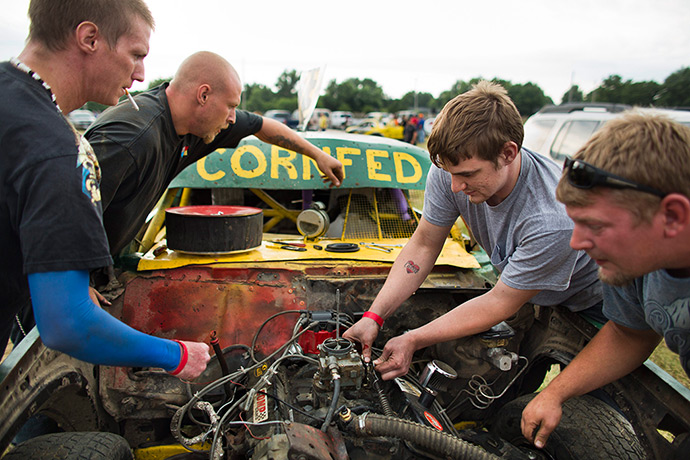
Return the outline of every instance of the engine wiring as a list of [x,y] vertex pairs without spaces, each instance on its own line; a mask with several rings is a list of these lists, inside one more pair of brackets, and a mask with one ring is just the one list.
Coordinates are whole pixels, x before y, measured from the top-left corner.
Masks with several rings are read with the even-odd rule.
[[[238,370],[215,380],[193,394],[185,405],[178,408],[171,421],[171,432],[177,441],[192,452],[203,452],[191,447],[199,442],[203,443],[211,439],[209,458],[218,460],[223,455],[222,434],[226,428],[237,425],[246,427],[251,437],[258,438],[249,430],[249,426],[258,426],[274,424],[282,425],[287,422],[280,420],[273,420],[258,422],[245,421],[241,419],[242,412],[246,412],[257,394],[264,394],[300,414],[322,424],[327,423],[328,419],[317,417],[304,411],[274,395],[260,389],[269,386],[279,367],[287,360],[302,360],[315,365],[319,364],[318,360],[300,353],[297,342],[302,335],[322,324],[324,320],[310,321],[310,310],[287,310],[275,314],[265,320],[254,334],[251,345],[248,350],[252,365],[246,368],[242,367]],[[300,314],[290,338],[266,357],[260,360],[255,355],[256,345],[261,332],[269,322],[285,314]],[[234,391],[232,397],[217,408],[206,399],[228,384],[243,388],[248,391],[237,399]],[[200,428],[201,433],[188,439],[182,432],[182,423],[185,418]],[[264,372],[257,382],[249,389],[241,382],[259,368]],[[353,324],[348,315],[339,315],[335,320],[324,321],[338,327],[342,324],[348,327]],[[203,412],[208,418],[210,422],[203,422],[194,415],[194,410]],[[265,369],[261,368],[265,365],[269,366]]]
[[[241,366],[233,372],[225,368],[221,377],[192,393],[187,403],[176,409],[170,423],[170,429],[174,438],[189,451],[203,453],[213,460],[220,460],[236,449],[252,449],[253,443],[269,442],[275,434],[291,432],[290,424],[300,422],[294,418],[296,414],[309,420],[308,424],[326,434],[335,425],[342,427],[354,417],[359,425],[363,423],[368,414],[383,412],[398,429],[405,430],[414,419],[413,408],[407,403],[396,411],[392,410],[385,391],[374,370],[372,362],[365,363],[351,341],[340,338],[340,327],[352,325],[352,318],[337,311],[333,319],[333,313],[304,310],[289,310],[274,314],[264,321],[253,336],[250,348],[243,346],[250,358],[248,367]],[[264,358],[258,359],[255,353],[259,337],[269,322],[285,314],[299,314],[289,338]],[[299,338],[315,329],[333,331],[333,326],[339,331],[319,344],[318,359],[305,353]],[[437,400],[433,400],[428,407],[438,416],[448,435],[460,441],[458,433],[448,415]],[[307,399],[302,398],[305,410],[286,400],[290,379],[299,378],[302,383],[291,397],[297,397],[300,391],[306,391]],[[344,396],[346,404],[341,403],[341,393],[366,385],[370,400],[360,397]],[[476,392],[486,400],[494,400],[490,385],[477,380],[478,388]],[[421,384],[413,378],[415,371],[398,379],[407,382],[407,387],[423,391]],[[410,452],[423,453],[407,439],[400,440]],[[281,432],[274,432],[251,429],[265,426],[278,426]],[[269,411],[264,409],[266,397],[276,402]],[[413,430],[431,430],[431,436],[435,430],[422,424]],[[379,356],[382,350],[372,348],[372,358]],[[209,450],[200,450],[192,446],[210,445]],[[194,426],[183,430],[183,421]],[[312,389],[303,390],[305,379]],[[244,428],[246,436],[232,427]],[[288,409],[287,414],[278,410],[282,406]],[[392,389],[397,387],[391,382],[386,382]],[[200,413],[207,420],[200,420]],[[370,402],[379,407],[375,409]]]

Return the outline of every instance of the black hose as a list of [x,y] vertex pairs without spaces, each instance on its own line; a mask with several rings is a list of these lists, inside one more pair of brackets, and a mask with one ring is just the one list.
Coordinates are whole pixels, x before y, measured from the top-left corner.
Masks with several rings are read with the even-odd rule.
[[389,436],[411,442],[436,454],[447,458],[469,460],[498,460],[499,458],[480,447],[448,434],[412,421],[376,414],[370,413],[354,417],[352,422],[355,428],[356,433],[365,436]]
[[320,430],[325,433],[332,420],[337,408],[338,400],[340,395],[341,383],[340,378],[333,378],[334,389],[332,401],[324,421]]
[[229,375],[229,370],[228,365],[221,347],[220,346],[219,340],[216,334],[216,331],[212,331],[211,338],[210,342],[215,353],[215,355],[219,363],[221,370],[222,375],[225,376]]
[[397,416],[391,407],[390,403],[387,396],[384,392],[379,379],[375,378],[373,382],[373,387],[377,393],[380,405],[384,414],[389,417],[395,417]]
[[259,363],[255,356],[255,351],[256,343],[260,334],[262,330],[270,321],[279,316],[292,313],[301,314],[306,312],[306,310],[285,310],[272,315],[268,318],[261,324],[256,332],[253,337],[251,346],[249,351],[250,357],[254,363]]
[[[222,375],[223,377],[227,377],[229,374],[229,370],[228,365],[223,352],[218,338],[215,330],[211,332],[210,338],[211,338],[210,342],[220,366]],[[224,385],[225,398],[231,399],[232,399],[233,395],[233,388],[229,382]],[[225,402],[224,398],[223,404]]]

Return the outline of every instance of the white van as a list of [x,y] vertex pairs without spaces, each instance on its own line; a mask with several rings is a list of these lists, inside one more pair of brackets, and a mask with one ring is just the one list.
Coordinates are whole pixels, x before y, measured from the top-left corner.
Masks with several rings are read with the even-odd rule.
[[[524,127],[525,134],[523,142],[524,147],[548,157],[560,163],[565,158],[571,156],[579,150],[591,136],[595,132],[608,121],[619,116],[625,111],[634,107],[623,104],[596,103],[570,103],[557,106],[546,106],[526,121]],[[690,111],[649,108],[641,108],[640,110],[663,114],[683,124],[690,126]]]
[[346,111],[335,111],[331,113],[330,122],[330,127],[336,129],[345,129],[353,124],[354,116],[352,112]]
[[547,106],[527,119],[524,126],[525,135],[523,142],[524,147],[560,162],[567,156],[571,156],[590,138],[592,134],[606,122],[632,106],[619,104],[589,104],[569,103],[556,106]]

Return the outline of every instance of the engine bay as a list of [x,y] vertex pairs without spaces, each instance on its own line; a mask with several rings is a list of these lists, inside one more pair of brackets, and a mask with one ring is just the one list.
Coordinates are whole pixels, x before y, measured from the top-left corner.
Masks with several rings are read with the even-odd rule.
[[[437,359],[416,364],[406,376],[385,382],[380,379],[372,363],[364,361],[356,344],[340,336],[354,321],[351,315],[340,311],[338,291],[335,309],[319,311],[284,311],[271,316],[260,326],[249,347],[233,346],[222,349],[218,341],[211,340],[219,360],[222,376],[199,389],[172,417],[170,429],[176,440],[192,452],[189,458],[273,460],[284,459],[349,459],[531,458],[515,447],[486,431],[470,429],[473,425],[454,422],[446,409],[470,404],[475,411],[487,409],[501,395],[483,378],[476,374],[462,382],[453,367]],[[516,380],[528,360],[505,348],[515,332],[505,322],[473,339],[484,346],[483,359],[498,372],[510,374],[509,385]],[[254,349],[262,334],[270,334],[271,324],[276,318],[288,314],[297,315],[290,338],[264,357]]]

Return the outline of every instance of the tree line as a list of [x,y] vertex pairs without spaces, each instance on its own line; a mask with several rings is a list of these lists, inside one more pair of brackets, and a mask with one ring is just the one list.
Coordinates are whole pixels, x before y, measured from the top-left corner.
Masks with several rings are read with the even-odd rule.
[[[410,91],[398,99],[388,97],[381,86],[372,79],[351,78],[339,83],[335,80],[331,80],[319,100],[318,106],[332,110],[343,110],[361,114],[373,111],[397,112],[401,110],[418,109],[422,108],[432,113],[440,111],[446,103],[456,96],[468,90],[482,78],[478,77],[467,81],[458,80],[447,90],[435,97],[431,93]],[[649,107],[690,108],[690,66],[671,73],[663,82],[623,80],[620,75],[611,75],[604,80],[601,85],[586,95],[575,85],[566,91],[559,102],[607,102]],[[299,75],[296,70],[283,71],[276,84],[275,91],[262,84],[253,84],[245,85],[243,97],[244,109],[262,112],[271,109],[295,110],[297,106],[296,86]],[[555,103],[537,84],[531,82],[514,84],[510,81],[494,78],[493,81],[504,86],[523,117],[528,117],[546,105]]]
[[[447,90],[442,92],[436,97],[427,92],[410,91],[399,99],[389,98],[377,82],[369,78],[350,78],[339,83],[335,80],[330,81],[319,99],[318,106],[326,109],[349,111],[359,114],[375,111],[381,111],[394,113],[403,110],[423,110],[433,114],[438,113],[449,100],[469,89],[482,78],[478,77],[467,81],[458,80]],[[585,95],[577,85],[573,85],[562,97],[560,103],[575,102],[610,102],[647,107],[690,108],[690,67],[685,67],[669,75],[663,82],[623,80],[620,75],[610,75],[597,88]],[[244,84],[241,109],[262,113],[270,109],[295,110],[297,106],[297,84],[300,73],[294,69],[282,71],[273,89],[258,83]],[[514,83],[494,77],[493,81],[504,86],[523,117],[528,117],[544,106],[555,103],[536,83]],[[101,112],[106,106],[88,102],[87,108]],[[155,87],[171,78],[154,80],[149,84],[149,88]]]
[[635,82],[631,80],[624,81],[620,75],[612,75],[605,79],[600,86],[585,96],[577,85],[573,85],[568,92],[564,94],[562,102],[601,102],[622,103],[646,107],[650,106],[672,108],[690,108],[690,66],[679,70],[669,75],[662,84],[652,81]]

